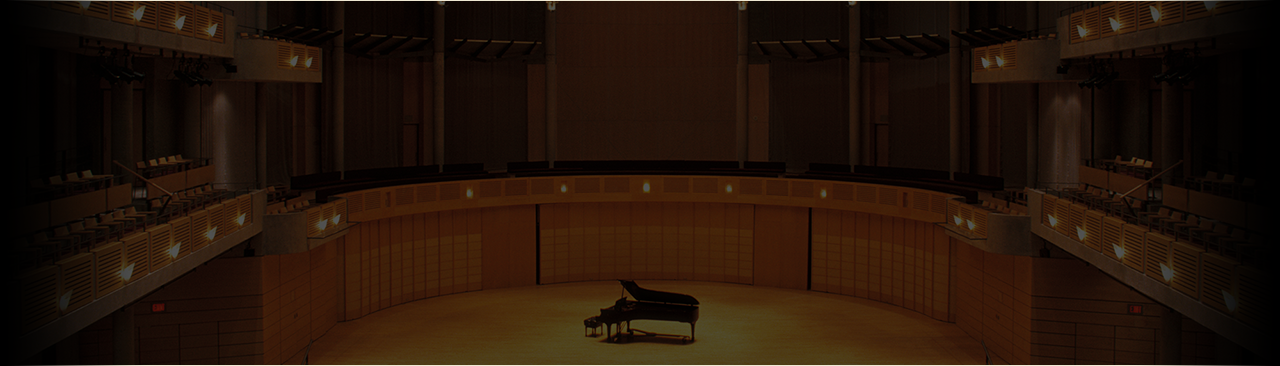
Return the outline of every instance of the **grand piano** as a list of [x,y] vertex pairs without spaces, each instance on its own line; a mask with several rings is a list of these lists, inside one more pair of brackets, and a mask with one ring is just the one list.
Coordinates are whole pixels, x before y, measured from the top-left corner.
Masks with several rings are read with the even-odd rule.
[[[643,336],[676,338],[686,342],[694,340],[694,331],[699,315],[698,301],[690,295],[644,289],[631,280],[618,280],[623,287],[635,300],[629,300],[625,295],[617,300],[613,306],[600,309],[600,315],[586,319],[585,324],[588,328],[604,325],[609,342],[617,342],[622,340],[624,334],[623,325],[626,325],[626,337],[631,340],[638,332]],[[655,333],[631,328],[630,324],[631,320],[659,320],[689,323],[692,331],[689,336]],[[616,325],[617,331],[612,330]]]

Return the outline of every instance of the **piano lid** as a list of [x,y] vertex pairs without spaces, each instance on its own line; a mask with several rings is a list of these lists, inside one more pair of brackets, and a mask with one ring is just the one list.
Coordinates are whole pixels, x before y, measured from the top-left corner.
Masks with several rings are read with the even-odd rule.
[[634,281],[628,280],[619,280],[626,291],[632,295],[635,300],[641,301],[667,303],[691,305],[698,305],[699,303],[695,298],[689,295],[660,291],[644,289],[637,285]]

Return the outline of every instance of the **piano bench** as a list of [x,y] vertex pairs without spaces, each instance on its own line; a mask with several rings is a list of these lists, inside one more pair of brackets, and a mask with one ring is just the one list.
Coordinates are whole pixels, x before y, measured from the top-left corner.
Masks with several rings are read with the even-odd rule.
[[598,321],[599,316],[594,316],[584,320],[584,325],[586,328],[586,336],[596,336],[600,335],[601,329],[603,325]]

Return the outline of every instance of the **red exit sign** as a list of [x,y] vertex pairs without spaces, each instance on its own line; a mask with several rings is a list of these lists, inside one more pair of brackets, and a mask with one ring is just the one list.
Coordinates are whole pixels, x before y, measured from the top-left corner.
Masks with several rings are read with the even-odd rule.
[[163,303],[154,303],[151,305],[151,309],[153,313],[156,312],[161,312],[165,311],[165,304]]
[[1143,309],[1142,305],[1129,305],[1128,308],[1128,313],[1133,314],[1142,314]]

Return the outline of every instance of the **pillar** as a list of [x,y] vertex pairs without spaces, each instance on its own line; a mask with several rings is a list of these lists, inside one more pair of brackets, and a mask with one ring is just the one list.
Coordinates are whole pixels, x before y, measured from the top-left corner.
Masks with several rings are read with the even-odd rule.
[[[1171,85],[1167,83],[1162,86],[1161,99],[1161,153],[1155,162],[1161,170],[1170,166],[1183,159],[1184,140],[1183,111],[1183,87],[1179,85]],[[1163,184],[1171,184],[1175,175],[1172,171],[1162,176]]]
[[[119,82],[111,86],[111,138],[110,159],[130,167],[143,157],[133,157],[133,91],[132,82]],[[116,165],[110,164],[108,168],[114,171]],[[125,174],[121,172],[115,174]]]
[[[949,114],[949,172],[952,179],[954,179],[954,175],[960,168],[960,149],[961,140],[960,132],[962,95],[961,72],[962,52],[961,41],[958,37],[952,36],[949,43]],[[950,1],[949,6],[949,30],[959,32],[961,25],[961,3],[957,1]]]
[[[1039,106],[1038,99],[1039,85],[1035,83],[1029,83],[1026,97],[1027,111],[1026,121],[1027,125],[1026,154],[1026,172],[1027,178],[1026,187],[1036,187],[1038,183],[1038,170]],[[1027,5],[1027,30],[1038,33],[1039,25],[1038,2],[1030,1]]]
[[545,126],[546,130],[545,135],[545,158],[552,168],[557,159],[558,143],[558,123],[557,119],[558,101],[557,91],[558,87],[558,77],[556,57],[556,23],[555,2],[549,2],[546,13],[545,30],[545,85],[546,89],[545,96],[545,107],[546,117]]
[[435,10],[433,18],[433,97],[434,161],[442,170],[445,163],[444,156],[445,149],[444,128],[444,74],[445,68],[444,41],[445,5],[444,1],[438,1],[435,6]]
[[849,134],[848,138],[849,154],[849,166],[862,165],[861,153],[863,146],[862,142],[861,103],[861,73],[860,50],[861,38],[860,25],[860,7],[858,2],[853,2],[848,8],[848,42],[849,46],[848,69],[849,99],[848,122]]
[[746,2],[738,2],[737,21],[737,36],[736,95],[736,125],[735,132],[736,158],[741,168],[747,160],[748,148],[748,39],[747,7]]
[[257,188],[261,189],[265,189],[267,185],[267,160],[266,156],[267,144],[266,142],[267,138],[267,114],[266,109],[267,101],[265,83],[259,82],[255,82],[255,103],[256,113],[255,117],[256,137],[256,161],[257,169],[256,174]]
[[[333,171],[341,172],[345,170],[345,46],[342,37],[334,37],[333,42],[333,50],[331,90],[332,94],[331,104],[333,152],[332,150]],[[345,2],[337,1],[332,4],[332,29],[345,29]]]

